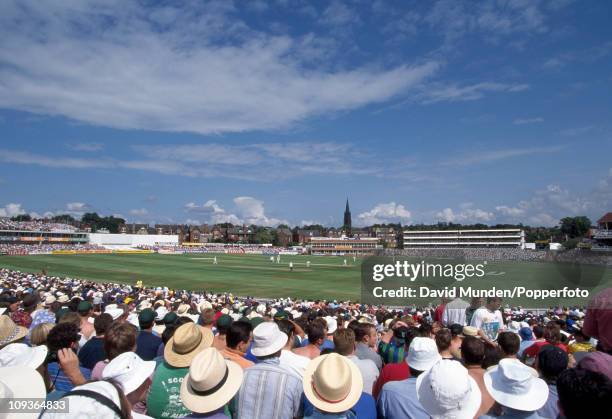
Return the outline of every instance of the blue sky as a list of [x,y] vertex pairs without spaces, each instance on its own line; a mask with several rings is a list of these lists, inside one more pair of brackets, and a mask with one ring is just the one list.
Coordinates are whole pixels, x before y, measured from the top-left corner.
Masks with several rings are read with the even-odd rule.
[[136,222],[246,222],[266,225],[316,223],[340,225],[345,198],[349,197],[355,225],[379,222],[426,223],[441,221],[554,225],[563,216],[586,214],[594,220],[612,208],[612,32],[612,5],[606,1],[516,0],[480,2],[440,1],[262,1],[178,2],[65,0],[60,2],[6,1],[0,3],[0,215],[98,212],[119,215]]

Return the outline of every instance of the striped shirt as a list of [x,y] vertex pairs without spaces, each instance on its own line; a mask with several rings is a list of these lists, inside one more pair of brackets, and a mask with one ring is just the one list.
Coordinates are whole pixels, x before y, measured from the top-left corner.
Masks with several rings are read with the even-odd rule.
[[391,338],[389,343],[380,342],[379,345],[378,352],[383,361],[384,364],[399,363],[403,361],[407,355],[407,351],[404,344],[400,344],[396,342],[395,338]]
[[245,370],[242,384],[236,398],[237,417],[241,419],[284,419],[302,416],[303,387],[301,378],[289,368],[281,365],[278,357],[263,361]]

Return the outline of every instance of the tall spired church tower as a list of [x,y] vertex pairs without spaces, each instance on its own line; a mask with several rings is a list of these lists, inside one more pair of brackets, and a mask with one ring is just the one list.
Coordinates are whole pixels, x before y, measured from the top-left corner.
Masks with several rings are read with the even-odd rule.
[[344,219],[343,230],[344,234],[348,237],[352,237],[352,226],[351,213],[350,211],[348,199],[347,198],[346,205],[346,206],[344,214]]

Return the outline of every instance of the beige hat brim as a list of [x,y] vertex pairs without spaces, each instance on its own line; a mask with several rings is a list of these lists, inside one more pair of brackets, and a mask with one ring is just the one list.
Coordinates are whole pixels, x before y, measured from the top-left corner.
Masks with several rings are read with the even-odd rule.
[[173,349],[174,343],[174,337],[170,339],[164,349],[164,358],[171,366],[180,368],[189,367],[194,357],[204,349],[212,346],[214,337],[211,330],[201,327],[202,338],[199,344],[191,351],[185,354],[176,353]]
[[180,392],[181,399],[185,407],[194,412],[201,413],[205,413],[212,412],[220,408],[229,402],[239,390],[243,379],[243,369],[239,365],[232,361],[226,359],[226,363],[228,370],[228,376],[223,386],[212,394],[206,396],[198,395],[190,385],[189,374],[186,375],[182,382]]
[[3,346],[8,344],[19,340],[25,337],[28,333],[28,329],[24,327],[17,325],[14,331],[9,335],[0,338],[0,346]]
[[310,361],[305,370],[303,377],[303,388],[305,397],[317,408],[325,412],[332,413],[337,413],[346,411],[352,408],[357,402],[361,396],[363,389],[363,381],[361,373],[356,364],[348,359],[346,359],[351,371],[351,387],[349,393],[346,398],[339,402],[333,403],[323,400],[314,392],[313,385],[313,376],[315,371],[319,365],[328,355],[322,355]]

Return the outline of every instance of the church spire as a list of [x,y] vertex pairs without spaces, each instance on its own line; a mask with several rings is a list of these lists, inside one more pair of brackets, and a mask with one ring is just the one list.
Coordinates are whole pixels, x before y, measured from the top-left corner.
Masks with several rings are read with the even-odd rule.
[[351,214],[349,206],[348,198],[347,198],[345,211],[344,214],[344,219],[343,230],[345,235],[351,238],[352,234],[352,225]]

